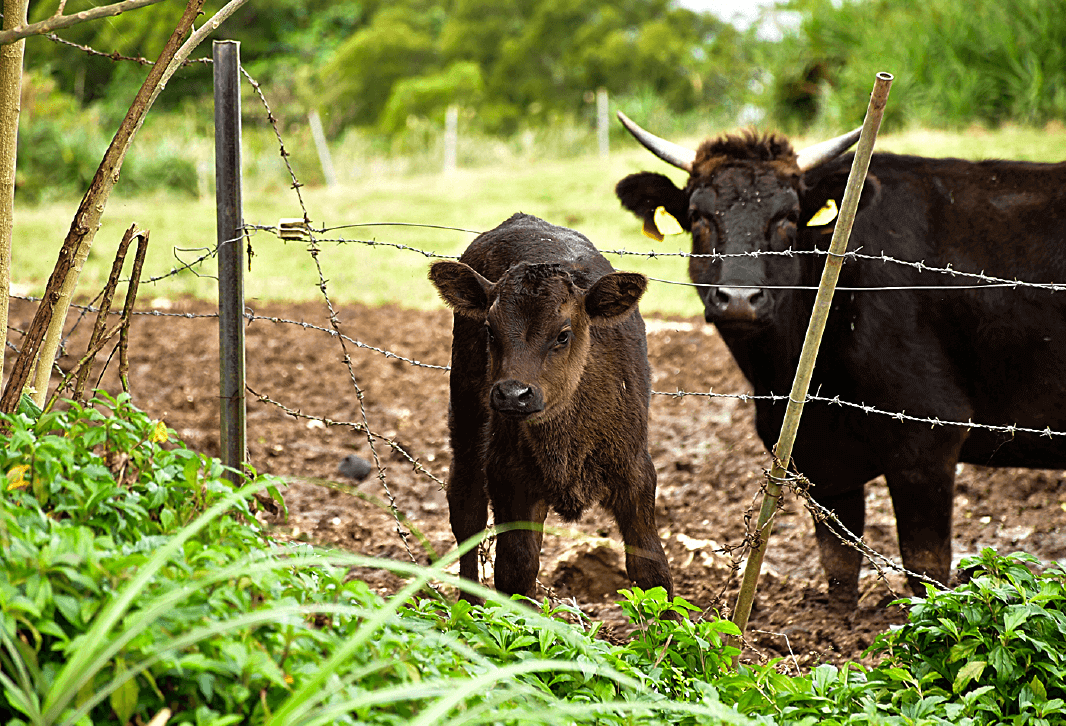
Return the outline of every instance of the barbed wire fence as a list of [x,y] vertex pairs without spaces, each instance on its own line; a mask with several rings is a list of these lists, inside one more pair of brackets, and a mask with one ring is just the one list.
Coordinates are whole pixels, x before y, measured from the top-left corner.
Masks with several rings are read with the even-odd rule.
[[[241,73],[252,89],[275,136],[291,188],[303,217],[295,223],[244,223],[239,236],[219,243],[251,246],[259,233],[286,240],[298,239],[305,242],[318,279],[317,286],[328,311],[329,327],[273,316],[260,315],[246,306],[243,316],[247,324],[259,320],[321,333],[339,345],[348,378],[359,402],[356,420],[344,421],[301,411],[300,407],[247,388],[248,392],[257,402],[277,408],[286,416],[347,428],[365,438],[371,451],[375,471],[400,540],[411,561],[419,561],[411,547],[408,519],[398,506],[377,447],[381,444],[401,457],[416,475],[443,489],[446,483],[423,464],[416,452],[408,451],[400,442],[377,431],[371,425],[365,404],[365,396],[353,366],[351,348],[408,365],[444,373],[451,369],[446,365],[422,361],[359,340],[343,333],[320,257],[324,245],[360,245],[372,248],[388,248],[433,259],[454,257],[400,243],[346,236],[337,233],[354,229],[423,227],[477,234],[478,230],[402,222],[349,223],[314,227],[301,191],[303,186],[292,166],[279,123],[259,83],[242,66]],[[837,287],[839,291],[858,293],[913,290],[1003,289],[1054,292],[1066,291],[1066,283],[1024,281],[931,265],[923,261],[901,260],[885,255],[866,254],[860,249],[846,252],[844,257],[857,263],[899,265],[933,276],[967,280],[967,284],[878,287]],[[944,584],[912,571],[867,545],[860,533],[849,532],[832,512],[819,505],[808,492],[810,483],[795,471],[778,483],[790,490],[817,521],[825,523],[843,543],[859,551],[895,595],[886,575],[888,570],[944,588]],[[1066,436],[1066,432],[976,421],[953,421],[886,410],[870,404],[808,393],[805,401],[850,408],[904,422],[987,430],[1012,436],[1021,433],[1050,437]],[[211,276],[200,269],[219,254],[217,248],[175,250],[176,266],[140,282],[158,282],[184,274]],[[669,253],[614,249],[601,252],[620,257],[701,257],[719,261],[732,257],[826,255],[825,250],[693,255],[685,252]],[[670,398],[732,399],[745,403],[758,400],[787,401],[788,394],[757,396],[750,393],[680,390],[651,392],[655,395]],[[757,536],[752,518],[757,507],[754,502],[744,511],[745,536],[738,542],[723,546],[717,551],[731,559],[734,580],[742,560]],[[135,310],[134,315],[194,319],[218,319],[218,313],[176,313],[157,310]],[[54,37],[53,40],[114,60],[151,64],[148,60],[104,53]],[[77,327],[86,314],[99,310],[91,304],[73,306],[81,311],[71,330]],[[686,281],[650,278],[660,284],[698,286]],[[491,536],[482,550],[482,562],[490,561]],[[191,260],[182,260],[179,254],[202,252]],[[199,58],[188,62],[211,64],[211,58]],[[550,587],[540,583],[546,595],[556,597]],[[35,301],[34,297],[11,295],[16,299]],[[728,582],[723,585],[718,601],[729,587]],[[9,325],[15,334],[25,332]]]

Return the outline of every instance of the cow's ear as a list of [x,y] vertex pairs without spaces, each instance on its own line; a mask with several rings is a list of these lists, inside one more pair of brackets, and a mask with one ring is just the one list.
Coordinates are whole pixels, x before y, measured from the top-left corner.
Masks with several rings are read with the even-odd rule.
[[626,272],[615,272],[600,278],[586,293],[584,304],[592,325],[611,324],[625,319],[636,307],[639,300],[647,288],[648,280],[643,274]]
[[[835,213],[828,211],[838,209],[842,201],[847,181],[848,169],[839,169],[824,175],[819,175],[815,172],[808,173],[804,179],[804,188],[801,192],[801,203],[800,226],[809,226],[830,234],[835,227],[836,217]],[[862,194],[859,201],[857,215],[878,202],[880,196],[881,184],[878,178],[869,172],[864,182]]]
[[664,208],[686,231],[690,229],[688,218],[688,209],[689,201],[687,193],[679,188],[665,175],[649,172],[643,172],[627,176],[616,185],[616,193],[623,207],[629,210],[644,221],[644,232],[661,241],[662,235],[655,224],[655,212],[660,207]]
[[441,260],[430,266],[429,277],[445,303],[457,313],[468,317],[483,318],[487,312],[493,284],[466,264],[449,260]]

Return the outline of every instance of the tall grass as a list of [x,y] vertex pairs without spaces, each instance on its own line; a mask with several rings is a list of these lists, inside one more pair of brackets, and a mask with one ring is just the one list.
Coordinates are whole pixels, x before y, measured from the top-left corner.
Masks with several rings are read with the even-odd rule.
[[1007,122],[1041,125],[1066,119],[1066,14],[1062,3],[1043,0],[1002,0],[961,3],[950,0],[929,0],[917,4],[892,0],[848,1],[838,5],[825,2],[809,3],[800,43],[804,56],[825,66],[827,81],[820,90],[819,121],[832,127],[858,115],[866,107],[871,80],[877,71],[890,71],[896,78],[886,116],[887,129],[916,124],[934,127],[964,127],[975,123],[995,125]]

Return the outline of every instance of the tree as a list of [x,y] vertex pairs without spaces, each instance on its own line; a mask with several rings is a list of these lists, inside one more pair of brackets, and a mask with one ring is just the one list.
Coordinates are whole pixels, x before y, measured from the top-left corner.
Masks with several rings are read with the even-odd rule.
[[[475,119],[488,131],[509,131],[524,123],[543,123],[558,116],[583,114],[586,94],[604,86],[615,94],[634,93],[650,89],[678,113],[717,101],[724,92],[744,94],[751,74],[750,61],[741,50],[735,29],[711,16],[673,6],[672,0],[592,0],[580,4],[567,0],[456,0],[440,7],[420,0],[403,0],[377,9],[367,7],[369,22],[339,49],[317,78],[325,106],[333,110],[334,127],[351,122],[397,129],[397,103],[390,105],[387,120],[383,116],[397,84],[402,83],[408,96],[412,86],[442,89],[441,80],[462,64],[476,65],[485,88]],[[441,107],[423,110],[429,116],[441,112]],[[440,97],[439,104],[462,101]]]

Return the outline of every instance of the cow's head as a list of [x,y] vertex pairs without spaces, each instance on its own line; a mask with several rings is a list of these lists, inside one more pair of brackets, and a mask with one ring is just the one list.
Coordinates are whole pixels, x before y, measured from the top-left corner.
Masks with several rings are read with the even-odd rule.
[[518,263],[493,283],[462,262],[438,261],[431,266],[430,278],[444,300],[457,314],[485,322],[488,356],[489,405],[500,414],[536,423],[549,419],[572,399],[585,369],[591,345],[590,327],[621,322],[633,312],[647,285],[647,278],[637,273],[615,272],[601,277],[586,290],[576,286],[568,266],[554,263]]
[[704,304],[706,319],[735,334],[745,334],[764,328],[772,319],[782,294],[775,289],[799,284],[802,263],[799,257],[775,254],[804,247],[796,242],[801,234],[807,235],[813,218],[819,226],[815,236],[825,235],[823,249],[828,247],[832,221],[822,223],[816,216],[829,202],[840,203],[848,172],[819,180],[817,171],[857,141],[860,129],[796,153],[786,138],[773,134],[758,136],[753,131],[706,141],[695,152],[649,134],[619,112],[619,118],[640,142],[660,158],[690,173],[685,189],[679,189],[665,175],[647,172],[630,175],[619,182],[615,189],[622,205],[643,219],[646,233],[656,236],[655,213],[661,206],[692,234],[692,253],[688,271]]

